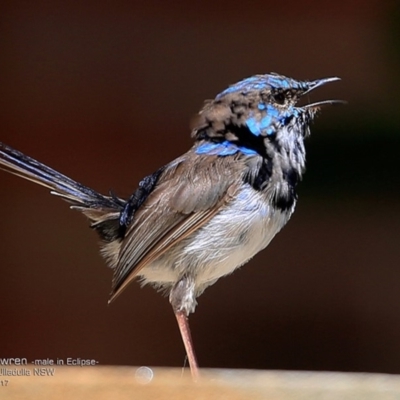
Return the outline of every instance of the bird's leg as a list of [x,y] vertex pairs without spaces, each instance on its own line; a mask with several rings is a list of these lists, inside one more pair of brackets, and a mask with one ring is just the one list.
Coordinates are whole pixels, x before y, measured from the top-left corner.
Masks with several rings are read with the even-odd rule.
[[199,377],[199,370],[190,330],[188,318],[189,313],[194,310],[196,303],[194,295],[194,282],[186,277],[180,280],[175,284],[170,293],[169,299],[174,311],[188,359],[192,377],[194,381],[197,381]]
[[177,320],[180,331],[186,352],[188,359],[189,364],[192,377],[194,381],[197,381],[199,377],[199,370],[197,361],[194,349],[188,320],[188,316],[186,316],[185,312],[181,311],[175,311],[175,316]]

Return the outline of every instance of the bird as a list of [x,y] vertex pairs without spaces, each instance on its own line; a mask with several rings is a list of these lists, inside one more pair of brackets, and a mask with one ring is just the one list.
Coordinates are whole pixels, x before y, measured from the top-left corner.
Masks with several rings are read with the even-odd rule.
[[219,278],[230,274],[267,246],[288,221],[294,211],[297,199],[296,188],[305,170],[305,151],[304,140],[310,135],[310,124],[323,105],[338,104],[340,100],[328,100],[298,105],[299,101],[316,88],[340,79],[336,77],[301,81],[274,73],[251,76],[228,87],[211,100],[207,100],[192,122],[191,136],[194,142],[192,147],[184,154],[142,179],[131,196],[125,200],[112,193],[104,195],[60,173],[40,162],[0,142],[0,168],[13,174],[48,188],[52,194],[70,203],[70,208],[79,211],[89,219],[91,228],[99,234],[101,241],[101,253],[113,271],[112,288],[109,303],[113,302],[133,280],[138,280],[143,284],[149,284],[168,296],[179,327],[193,379],[197,380],[200,374],[190,330],[188,316],[195,311],[198,298],[208,286],[213,285]]

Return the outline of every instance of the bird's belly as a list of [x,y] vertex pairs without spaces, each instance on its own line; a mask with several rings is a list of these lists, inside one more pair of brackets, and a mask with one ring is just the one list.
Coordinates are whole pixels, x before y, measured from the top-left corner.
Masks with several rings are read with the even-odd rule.
[[274,208],[266,199],[264,194],[256,191],[249,186],[245,186],[232,202],[215,215],[209,222],[176,245],[163,255],[141,271],[141,275],[145,283],[154,283],[162,287],[167,287],[176,282],[184,276],[191,276],[194,280],[198,295],[208,286],[215,282],[218,278],[231,273],[268,245],[277,232],[283,227],[289,218],[292,211],[284,212]]

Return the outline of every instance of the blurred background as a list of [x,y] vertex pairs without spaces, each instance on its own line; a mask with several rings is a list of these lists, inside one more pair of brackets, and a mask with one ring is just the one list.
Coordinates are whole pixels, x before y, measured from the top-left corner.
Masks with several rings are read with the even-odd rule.
[[[299,190],[299,203],[290,223],[273,241],[270,246],[242,268],[205,291],[190,322],[201,367],[355,371],[400,373],[400,247],[399,243],[400,203],[400,123],[399,119],[400,3],[374,0],[337,2],[301,1],[221,1],[183,2],[142,1],[30,2],[17,0],[0,5],[0,140],[103,193],[111,189],[121,197],[128,197],[143,177],[187,150],[191,145],[189,122],[204,102],[234,82],[257,73],[276,72],[302,80],[338,75],[343,81],[326,86],[310,96],[313,101],[329,98],[348,100],[348,106],[325,108],[315,123],[307,143],[308,157],[307,172]],[[184,366],[184,349],[169,302],[153,289],[133,284],[112,306],[107,306],[112,274],[99,255],[96,234],[89,229],[86,219],[42,188],[5,173],[0,173],[0,316],[0,357],[53,358],[75,357],[97,359],[100,364]]]

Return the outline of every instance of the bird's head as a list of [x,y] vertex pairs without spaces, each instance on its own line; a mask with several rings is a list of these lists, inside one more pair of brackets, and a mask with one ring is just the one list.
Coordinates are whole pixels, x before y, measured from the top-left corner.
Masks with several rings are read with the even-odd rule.
[[217,95],[215,99],[207,102],[199,114],[193,125],[192,136],[198,140],[207,140],[214,143],[223,142],[228,142],[261,154],[265,152],[266,142],[277,141],[286,141],[289,137],[296,138],[303,138],[309,134],[309,126],[316,113],[321,106],[340,102],[335,100],[327,100],[300,106],[297,104],[301,98],[315,89],[327,83],[339,80],[337,77],[325,78],[312,81],[299,81],[273,73],[262,75],[256,75],[241,81],[231,86]]

